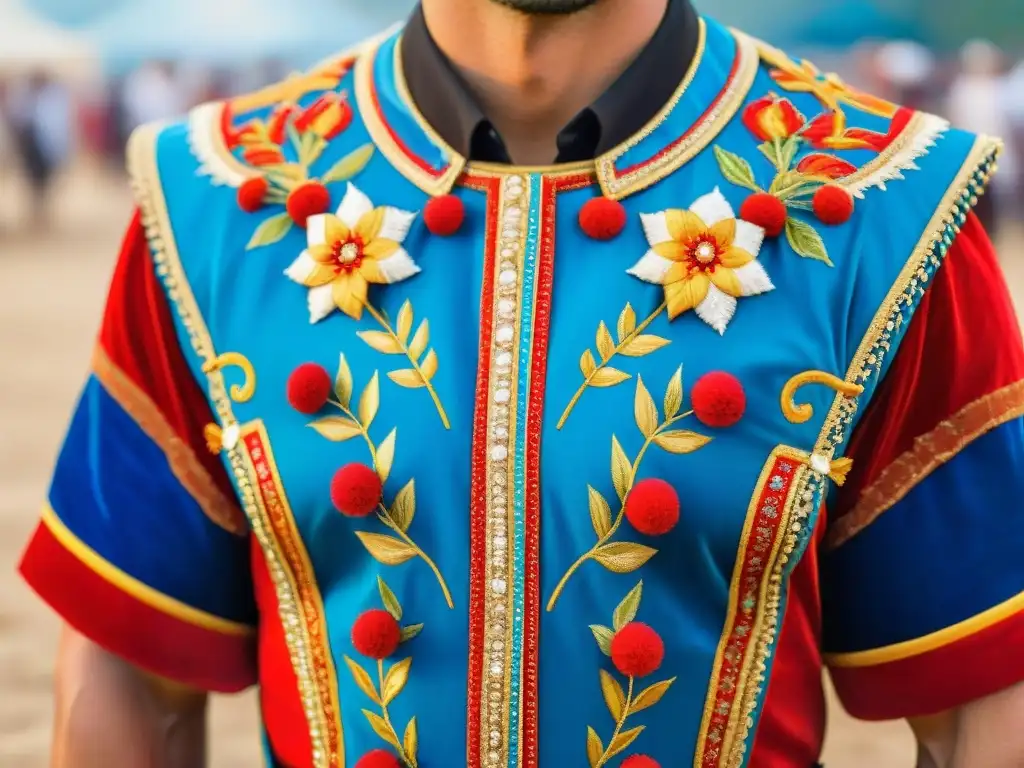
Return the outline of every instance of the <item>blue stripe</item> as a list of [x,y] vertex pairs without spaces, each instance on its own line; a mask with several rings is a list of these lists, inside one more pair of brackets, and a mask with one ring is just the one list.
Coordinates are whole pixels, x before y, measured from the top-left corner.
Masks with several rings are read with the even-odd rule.
[[530,387],[530,374],[536,282],[536,267],[538,257],[542,178],[539,174],[528,176],[530,198],[522,279],[522,290],[516,398],[516,417],[513,508],[514,512],[514,530],[513,639],[509,699],[508,766],[514,768],[518,763],[520,719],[521,683],[525,581],[525,495],[526,433]]

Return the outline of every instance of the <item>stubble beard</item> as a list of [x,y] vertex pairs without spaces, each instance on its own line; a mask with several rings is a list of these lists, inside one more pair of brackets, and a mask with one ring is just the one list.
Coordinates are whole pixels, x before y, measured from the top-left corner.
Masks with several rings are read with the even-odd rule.
[[543,15],[568,15],[595,5],[600,0],[491,0],[499,4],[526,14]]

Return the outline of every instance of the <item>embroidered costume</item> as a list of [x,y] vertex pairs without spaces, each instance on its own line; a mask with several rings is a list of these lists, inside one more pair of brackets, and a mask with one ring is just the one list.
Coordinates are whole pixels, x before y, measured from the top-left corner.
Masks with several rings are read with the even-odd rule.
[[128,150],[140,210],[125,239],[89,378],[22,568],[27,581],[78,630],[143,668],[209,691],[236,691],[259,683],[269,765],[293,768],[655,766],[807,768],[818,759],[825,722],[821,670],[827,664],[848,709],[866,719],[937,713],[1024,679],[1024,583],[1020,498],[1024,493],[1024,348],[993,251],[971,210],[994,168],[999,143],[864,94],[739,32],[697,20],[694,62],[651,122],[593,159],[534,169],[470,161],[443,141],[412,102],[404,75],[399,30],[257,94],[198,107],[185,122],[139,129]]

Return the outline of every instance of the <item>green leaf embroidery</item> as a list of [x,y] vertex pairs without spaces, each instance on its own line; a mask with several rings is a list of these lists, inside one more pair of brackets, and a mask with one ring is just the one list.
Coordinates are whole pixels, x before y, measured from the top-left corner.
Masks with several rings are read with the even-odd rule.
[[641,580],[626,596],[615,609],[613,616],[613,627],[617,632],[634,620],[639,608],[642,595],[643,582]]
[[599,625],[589,625],[592,633],[601,651],[607,656],[611,656],[611,642],[614,636],[614,631],[607,627]]
[[375,149],[373,144],[365,144],[340,159],[321,179],[324,184],[346,181],[354,177],[366,167],[373,155]]
[[401,621],[402,617],[402,608],[397,598],[393,592],[378,574],[378,585],[383,604],[388,613],[397,621]]
[[737,155],[715,145],[714,150],[715,156],[722,173],[729,182],[756,192],[761,191],[755,181],[753,171],[749,163],[744,159]]
[[826,247],[821,237],[813,226],[790,216],[787,220],[785,230],[787,239],[790,245],[798,255],[824,262],[829,266],[835,266],[828,255]]
[[289,233],[293,225],[293,221],[289,213],[283,213],[268,218],[259,225],[246,246],[246,250],[250,250],[279,242]]

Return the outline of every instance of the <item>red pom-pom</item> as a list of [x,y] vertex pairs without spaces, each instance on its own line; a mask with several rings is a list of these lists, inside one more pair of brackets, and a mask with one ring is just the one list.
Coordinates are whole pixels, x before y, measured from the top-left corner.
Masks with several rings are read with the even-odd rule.
[[658,633],[646,624],[633,622],[626,625],[615,634],[611,642],[611,656],[613,664],[621,674],[632,677],[643,677],[653,673],[660,667],[664,657],[664,644]]
[[764,229],[767,237],[778,237],[784,230],[788,214],[785,204],[771,193],[755,193],[747,198],[740,207],[740,218]]
[[308,415],[312,415],[321,409],[326,403],[332,391],[333,383],[330,375],[326,369],[315,363],[306,363],[297,367],[288,378],[287,385],[287,398],[290,405],[299,412]]
[[680,501],[675,489],[665,480],[651,478],[640,481],[630,491],[625,503],[625,515],[633,527],[641,533],[652,536],[664,535],[673,529],[678,522],[680,513]]
[[584,204],[579,213],[579,224],[584,233],[595,240],[609,240],[620,234],[627,223],[627,213],[625,207],[620,202],[603,197],[590,199]]
[[263,206],[265,197],[269,189],[269,183],[263,176],[258,176],[246,180],[239,188],[237,194],[237,201],[239,206],[243,211],[251,213],[257,211]]
[[707,426],[715,428],[723,428],[733,426],[742,418],[746,407],[746,396],[742,385],[738,379],[731,374],[723,372],[710,372],[696,381],[691,390],[692,407],[697,419]]
[[427,203],[424,210],[424,221],[426,226],[431,233],[441,236],[450,236],[459,230],[465,218],[465,207],[463,201],[455,195],[449,194],[430,199]]
[[331,498],[334,505],[342,514],[352,517],[366,517],[376,510],[380,502],[382,494],[382,483],[376,472],[371,468],[362,464],[354,463],[342,467],[335,475],[331,484]]
[[635,755],[629,757],[623,761],[620,768],[660,768],[660,764],[651,757],[644,755]]
[[398,758],[386,750],[378,749],[366,754],[356,763],[355,768],[403,768]]
[[315,215],[324,213],[330,208],[330,193],[322,183],[313,181],[304,184],[289,193],[286,203],[287,211],[295,223],[304,228],[309,217]]
[[844,189],[835,185],[826,185],[819,189],[813,196],[812,203],[814,212],[818,219],[827,225],[839,225],[845,223],[851,218],[854,208],[854,201],[852,195]]
[[401,635],[401,629],[395,618],[385,610],[373,609],[365,612],[358,617],[353,626],[351,636],[353,645],[357,652],[369,658],[376,659],[384,659],[394,653],[400,643]]

